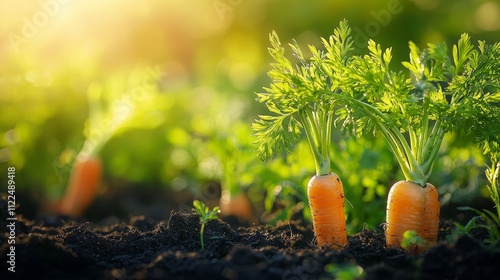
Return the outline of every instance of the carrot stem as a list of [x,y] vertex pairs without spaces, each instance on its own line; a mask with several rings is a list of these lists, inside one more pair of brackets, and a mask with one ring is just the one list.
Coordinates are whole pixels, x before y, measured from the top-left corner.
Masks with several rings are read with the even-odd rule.
[[330,153],[331,133],[331,128],[326,129],[326,125],[331,124],[333,115],[328,113],[323,108],[319,108],[315,113],[309,106],[304,108],[299,112],[306,136],[308,140],[313,156],[315,162],[316,174],[319,175],[328,175],[331,171]]
[[434,140],[433,146],[429,153],[427,160],[424,164],[423,163],[422,169],[424,173],[429,173],[429,174],[425,176],[428,178],[432,169],[433,164],[438,153],[444,137],[444,130],[440,129],[436,136]]
[[422,125],[421,129],[422,131],[419,138],[417,150],[417,154],[416,158],[419,165],[422,165],[424,160],[425,155],[423,153],[423,149],[429,136],[428,134],[429,132],[429,120],[428,111],[429,101],[426,97],[424,100],[424,112]]
[[409,130],[408,132],[410,140],[410,144],[412,155],[417,161],[418,164],[418,149],[419,143],[417,139],[416,132],[412,130]]
[[206,223],[202,222],[200,230],[200,239],[202,250],[204,250],[204,232],[205,224]]
[[[339,94],[331,94],[335,98],[343,99],[360,107],[379,129],[389,145],[406,179],[419,184],[420,186],[424,187],[430,175],[430,170],[437,154],[444,136],[444,130],[442,129],[439,121],[436,122],[430,135],[427,139],[424,139],[425,143],[421,153],[415,153],[415,149],[419,150],[418,146],[415,139],[411,140],[414,144],[410,147],[408,142],[399,129],[389,125],[391,123],[386,115],[370,104],[364,102],[353,97]],[[415,137],[411,135],[417,133],[410,128],[408,130],[411,138]],[[424,162],[424,166],[420,165],[416,159],[420,157]],[[418,155],[415,158],[414,154]]]
[[420,171],[404,137],[398,130],[392,129],[386,125],[382,124],[374,114],[375,113],[387,122],[386,116],[382,114],[379,110],[370,105],[357,100],[353,100],[362,105],[366,113],[375,123],[379,128],[385,138],[397,160],[401,168],[404,175],[407,180],[411,180],[421,185],[425,185],[425,180],[422,180],[423,174],[415,173]]

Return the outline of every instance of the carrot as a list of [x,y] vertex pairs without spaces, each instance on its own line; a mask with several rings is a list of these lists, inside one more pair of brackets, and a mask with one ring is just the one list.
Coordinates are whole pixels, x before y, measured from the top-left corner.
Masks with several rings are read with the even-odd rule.
[[[265,103],[272,115],[261,115],[252,126],[258,147],[257,151],[262,159],[270,159],[279,154],[291,152],[295,144],[299,141],[301,134],[305,134],[314,159],[316,173],[308,183],[308,199],[312,213],[315,235],[319,246],[328,245],[334,250],[339,250],[347,245],[347,238],[344,211],[344,196],[343,187],[339,177],[331,172],[331,163],[330,152],[335,112],[335,106],[328,95],[328,90],[337,91],[341,83],[336,75],[340,73],[335,69],[329,69],[329,73],[335,75],[326,77],[323,70],[331,66],[319,67],[317,63],[323,61],[327,56],[316,48],[309,47],[313,55],[310,59],[305,58],[297,42],[290,44],[295,58],[299,60],[299,64],[293,66],[291,61],[284,56],[285,52],[277,35],[274,31],[270,36],[271,46],[268,50],[275,61],[268,73],[273,81],[270,87],[266,87],[264,93],[257,93],[257,101]],[[346,21],[341,21],[339,28],[334,29],[336,36],[332,36],[329,42],[335,50],[331,57],[348,53],[353,42],[348,36],[350,29]],[[343,57],[330,64],[340,68],[346,61]]]
[[404,231],[414,230],[418,235],[422,230],[422,223],[425,211],[425,192],[422,187],[415,183],[408,181],[400,181],[393,185],[389,193],[386,214],[386,228],[385,232],[386,238],[386,245],[390,247],[399,247],[403,238]]
[[220,200],[220,205],[219,205],[221,213],[226,216],[232,215],[239,218],[243,220],[250,220],[253,216],[253,212],[251,204],[248,197],[245,193],[241,192],[235,195],[231,195],[230,192],[224,192]]
[[419,253],[436,244],[439,221],[439,201],[438,194],[435,187],[428,183],[423,187],[410,181],[400,181],[393,185],[389,193],[387,205],[386,220],[386,245],[389,247],[399,247],[403,239],[404,232],[412,230],[416,232],[418,236],[422,237],[425,242],[417,247],[409,247],[410,253]]
[[81,216],[85,210],[93,201],[98,186],[101,180],[102,170],[102,165],[100,159],[97,157],[86,157],[82,158],[77,158],[74,164],[65,194],[62,199],[59,213],[71,216]]
[[344,210],[344,193],[342,183],[340,179],[334,172],[330,174],[321,176],[313,176],[308,184],[308,189],[309,205],[311,210],[314,230],[317,240],[318,247],[327,244],[334,249],[342,249],[347,243],[346,228]]

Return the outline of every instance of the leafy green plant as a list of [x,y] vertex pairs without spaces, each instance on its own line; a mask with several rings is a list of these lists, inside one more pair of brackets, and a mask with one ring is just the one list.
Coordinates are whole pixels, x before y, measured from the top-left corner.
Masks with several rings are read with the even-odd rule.
[[498,179],[499,177],[500,163],[497,158],[492,157],[492,163],[490,167],[486,169],[485,173],[489,183],[487,187],[491,198],[494,204],[496,211],[494,212],[490,210],[486,209],[481,210],[466,206],[457,208],[460,210],[475,212],[478,216],[472,218],[464,225],[456,224],[458,234],[471,234],[474,229],[485,229],[489,237],[483,241],[487,244],[493,246],[500,246],[500,205]]
[[[492,65],[496,68],[493,68],[484,61],[485,66],[490,74],[496,75],[492,79],[487,81],[483,80],[484,86],[499,92],[488,96],[492,104],[491,106],[482,106],[478,112],[476,112],[477,120],[471,123],[466,132],[471,133],[474,137],[475,142],[476,142],[485,155],[489,156],[490,160],[490,166],[486,168],[485,173],[488,182],[487,189],[496,210],[492,211],[487,209],[480,210],[469,207],[460,207],[459,210],[469,210],[474,212],[479,215],[472,218],[465,226],[457,225],[457,229],[461,232],[469,234],[472,230],[480,228],[485,229],[488,234],[488,238],[483,241],[492,246],[500,246],[500,204],[499,187],[498,183],[500,168],[500,127],[497,122],[500,118],[500,78],[497,77],[500,73],[500,65]],[[500,54],[500,44],[496,44],[496,48]],[[498,64],[500,64],[500,59],[496,57]]]
[[200,239],[201,247],[204,251],[205,244],[204,243],[204,231],[206,223],[207,223],[211,220],[216,220],[218,219],[219,209],[217,206],[210,210],[204,203],[198,200],[194,200],[193,203],[193,209],[200,217],[201,226],[200,231]]
[[467,211],[471,211],[475,212],[478,216],[473,217],[468,221],[466,225],[461,225],[457,223],[456,228],[457,232],[453,234],[454,236],[462,234],[472,234],[473,230],[480,229],[485,229],[488,235],[484,242],[489,245],[496,246],[500,244],[500,221],[499,217],[488,209],[479,210],[468,206],[458,207],[459,210]]

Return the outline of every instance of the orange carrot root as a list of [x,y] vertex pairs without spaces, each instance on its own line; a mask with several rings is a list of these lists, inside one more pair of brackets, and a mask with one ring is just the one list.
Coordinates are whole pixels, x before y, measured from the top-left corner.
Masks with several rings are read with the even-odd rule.
[[329,245],[335,250],[339,250],[347,245],[347,239],[345,219],[344,208],[344,194],[342,182],[336,174],[332,174],[312,177],[308,185],[308,193],[309,203],[311,210],[314,230],[318,246]]
[[220,200],[220,208],[221,214],[227,216],[232,215],[237,217],[243,220],[250,221],[253,217],[253,212],[250,200],[245,193],[241,192],[235,196],[231,196],[228,192],[224,192]]
[[407,181],[399,181],[390,189],[386,212],[387,217],[386,224],[386,242],[388,247],[399,247],[403,238],[404,231],[412,230],[418,233],[421,231],[425,207],[425,194],[422,188],[418,184]]
[[389,247],[400,247],[403,237],[404,232],[412,230],[416,232],[418,236],[422,237],[425,243],[418,246],[410,246],[407,250],[411,253],[420,253],[433,246],[437,243],[437,237],[439,222],[439,210],[440,210],[438,193],[433,185],[429,184],[424,188],[417,184],[409,181],[399,181],[391,188],[388,198],[385,237],[386,235],[386,245]]
[[94,199],[97,188],[101,180],[102,172],[102,165],[100,159],[96,157],[87,157],[89,158],[77,159],[75,161],[65,194],[62,199],[60,209],[61,214],[72,216],[81,216],[87,207],[91,204]]

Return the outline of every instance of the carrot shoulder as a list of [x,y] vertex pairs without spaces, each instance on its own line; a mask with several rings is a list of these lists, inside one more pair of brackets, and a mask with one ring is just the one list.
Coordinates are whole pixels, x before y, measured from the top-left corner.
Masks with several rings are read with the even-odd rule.
[[102,172],[102,165],[100,159],[97,157],[88,157],[86,158],[76,159],[69,180],[68,186],[61,202],[60,210],[61,214],[72,216],[81,216],[85,210],[93,201],[98,186],[101,180]]
[[311,178],[308,185],[308,193],[309,203],[312,215],[313,225],[317,240],[318,246],[329,245],[334,249],[338,250],[343,248],[348,243],[346,232],[345,216],[344,211],[344,194],[342,182],[336,174],[332,173],[327,175],[317,175]]

